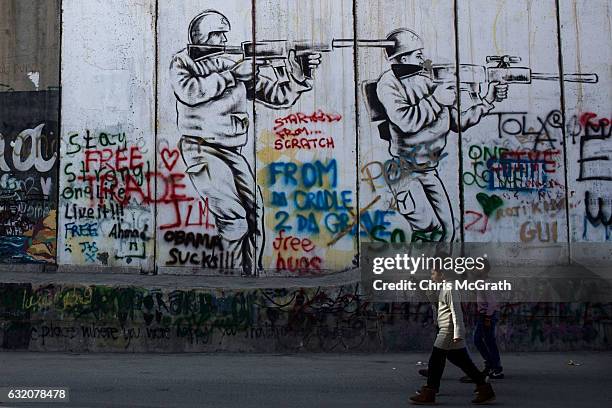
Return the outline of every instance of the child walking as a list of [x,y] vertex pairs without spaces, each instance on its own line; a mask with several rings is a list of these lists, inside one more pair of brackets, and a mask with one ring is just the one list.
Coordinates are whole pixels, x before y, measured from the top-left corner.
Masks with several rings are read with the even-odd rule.
[[[428,370],[427,385],[423,386],[418,394],[410,398],[414,404],[435,404],[435,394],[439,389],[441,379],[447,358],[453,364],[462,369],[476,384],[476,395],[471,403],[482,404],[495,400],[495,394],[491,386],[486,380],[486,376],[475,366],[468,353],[465,343],[465,330],[459,294],[453,289],[446,287],[439,292],[437,311],[437,318],[438,332],[429,361]],[[433,269],[431,273],[431,280],[438,283],[445,282],[445,275],[443,271]]]
[[[476,327],[474,334],[474,343],[484,360],[485,368],[483,373],[493,379],[504,379],[504,374],[496,338],[496,326],[498,318],[499,307],[494,294],[490,291],[477,291],[477,299],[478,317]],[[485,267],[480,274],[480,279],[487,280],[489,275],[490,265],[488,261],[485,261]]]

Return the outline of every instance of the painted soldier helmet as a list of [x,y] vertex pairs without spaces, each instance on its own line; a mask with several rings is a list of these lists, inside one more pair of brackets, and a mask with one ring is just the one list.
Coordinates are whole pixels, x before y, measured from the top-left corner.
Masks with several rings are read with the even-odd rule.
[[396,43],[392,46],[386,47],[385,49],[388,59],[391,60],[404,54],[419,50],[424,48],[424,44],[420,36],[410,29],[402,28],[395,30],[388,34],[387,39]]
[[232,29],[228,19],[222,14],[214,10],[205,10],[192,20],[189,26],[189,38],[191,44],[204,44],[207,40],[210,34],[214,32],[228,32]]

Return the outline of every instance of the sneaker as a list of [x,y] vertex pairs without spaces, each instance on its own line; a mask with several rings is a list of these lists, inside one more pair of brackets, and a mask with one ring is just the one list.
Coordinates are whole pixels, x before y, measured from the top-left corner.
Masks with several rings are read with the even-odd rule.
[[428,369],[419,369],[418,372],[421,376],[426,377],[428,377]]
[[488,374],[489,378],[494,379],[503,379],[504,377],[503,369],[501,368],[499,369],[491,369]]

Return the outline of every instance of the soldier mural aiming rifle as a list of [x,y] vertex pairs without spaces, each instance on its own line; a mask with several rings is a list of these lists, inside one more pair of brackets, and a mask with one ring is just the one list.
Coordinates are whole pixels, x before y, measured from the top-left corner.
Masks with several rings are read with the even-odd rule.
[[[264,246],[264,222],[261,191],[256,185],[253,171],[242,153],[242,147],[246,145],[249,125],[248,100],[253,100],[272,109],[290,108],[304,94],[312,89],[314,70],[320,65],[321,53],[357,45],[382,47],[390,45],[388,41],[379,42],[346,40],[335,40],[328,44],[319,44],[307,41],[270,40],[244,43],[240,46],[228,46],[226,34],[232,30],[229,20],[217,10],[205,10],[193,19],[188,28],[189,41],[188,46],[173,56],[170,66],[170,80],[176,99],[177,126],[180,137],[179,148],[192,184],[202,198],[207,198],[210,211],[214,216],[219,235],[222,239],[224,251],[229,254],[228,269],[241,268],[244,275],[250,275],[262,268],[261,257]],[[266,64],[274,69],[276,79],[259,74],[259,68]],[[231,54],[243,57],[238,61],[231,60]]]
[[[402,27],[390,33],[386,39],[394,44],[385,49],[391,67],[375,81],[367,81],[362,84],[363,91],[371,122],[377,123],[380,137],[389,143],[390,160],[385,171],[398,211],[409,223],[413,231],[430,241],[454,241],[455,227],[453,212],[449,197],[437,170],[439,162],[443,157],[448,134],[466,130],[478,124],[482,118],[494,109],[494,104],[508,98],[508,84],[529,84],[534,80],[562,80],[573,82],[596,83],[598,79],[596,74],[569,74],[562,77],[552,74],[533,73],[530,68],[511,66],[521,61],[519,57],[503,56],[487,57],[487,63],[497,64],[489,67],[469,64],[433,64],[423,56],[424,44],[418,33]],[[473,104],[460,112],[457,107],[458,89],[469,93]]]
[[262,268],[261,257],[264,246],[263,201],[260,189],[256,185],[253,171],[242,152],[242,147],[246,145],[249,125],[248,100],[254,100],[276,109],[292,106],[303,93],[312,90],[312,80],[304,75],[303,65],[311,72],[320,65],[320,54],[315,52],[304,53],[302,64],[298,63],[294,55],[288,55],[289,67],[282,81],[260,76],[251,60],[234,61],[226,56],[227,33],[231,31],[230,21],[217,10],[205,10],[193,19],[188,28],[189,46],[173,56],[170,66],[170,79],[176,99],[177,125],[180,136],[179,149],[192,184],[202,199],[207,198],[210,212],[214,215],[218,233],[222,240],[223,249],[229,256],[228,269],[241,269],[243,275],[251,275]]

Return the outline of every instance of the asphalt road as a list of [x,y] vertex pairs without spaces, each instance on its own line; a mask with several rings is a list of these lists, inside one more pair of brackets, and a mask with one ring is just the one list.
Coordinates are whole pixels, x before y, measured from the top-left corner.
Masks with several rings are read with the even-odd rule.
[[[254,354],[88,354],[0,352],[0,386],[23,387],[61,386],[70,388],[70,404],[32,403],[2,403],[1,407],[50,406],[101,407],[216,407],[231,408],[264,407],[268,408],[371,407],[408,407],[408,398],[424,381],[417,373],[418,361],[427,361],[427,354],[311,354],[289,355]],[[515,353],[502,355],[507,378],[493,382],[498,399],[493,405],[501,407],[605,407],[612,401],[612,352],[590,353]],[[469,406],[474,385],[459,383],[461,372],[448,364],[438,400],[444,407]],[[580,365],[568,365],[569,359]]]

